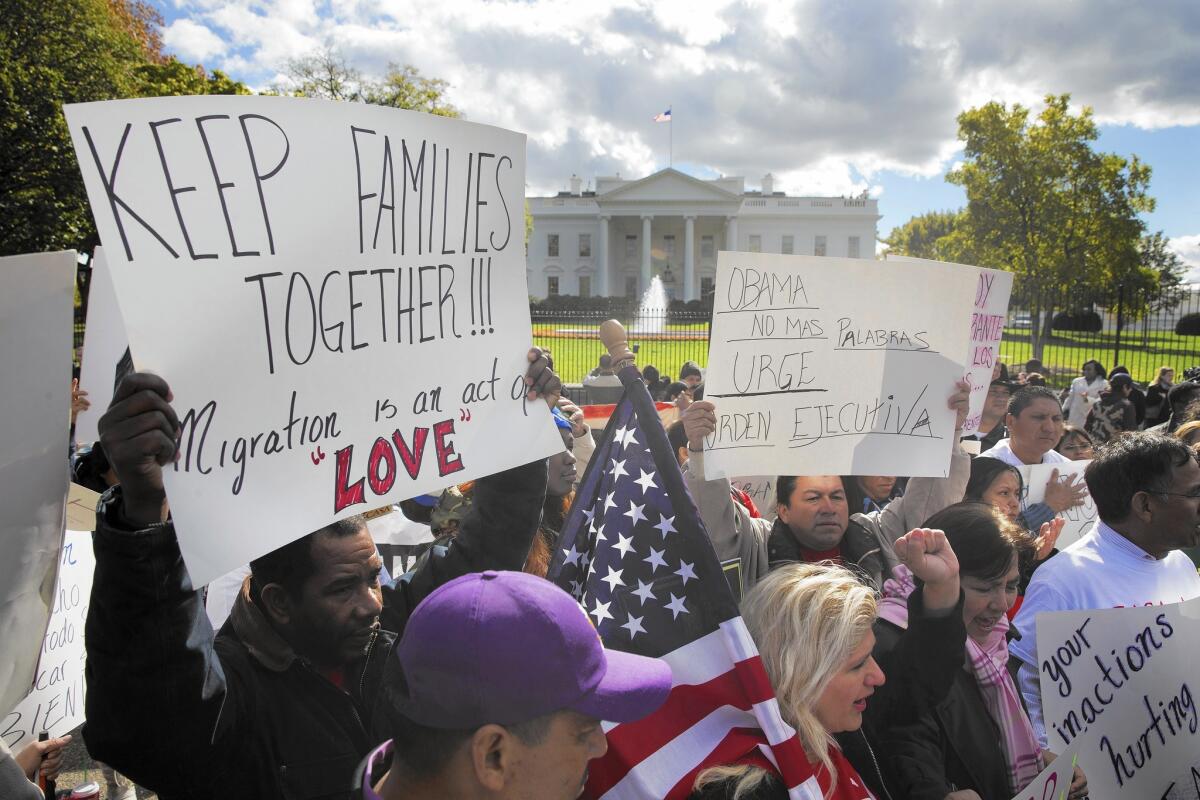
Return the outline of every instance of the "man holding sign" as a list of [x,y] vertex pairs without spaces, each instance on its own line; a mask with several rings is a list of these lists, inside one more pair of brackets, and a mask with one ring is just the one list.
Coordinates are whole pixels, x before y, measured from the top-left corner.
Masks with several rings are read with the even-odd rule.
[[[202,601],[184,566],[163,489],[163,467],[176,459],[179,424],[167,382],[149,373],[133,373],[122,382],[100,424],[101,439],[121,483],[101,499],[95,538],[96,571],[87,629],[89,691],[84,735],[91,753],[164,797],[348,798],[355,766],[385,736],[374,713],[385,662],[412,608],[438,586],[465,573],[487,569],[520,570],[539,522],[547,474],[544,460],[478,480],[473,508],[453,543],[391,586],[379,586],[381,562],[361,516],[341,520],[253,561],[229,620],[214,638]],[[561,385],[546,356],[536,349],[530,350],[526,382],[531,396],[544,396],[552,405]]]
[[1021,636],[1009,648],[1020,663],[1019,684],[1042,748],[1050,748],[1042,712],[1037,645],[1037,616],[1044,612],[1172,604],[1200,596],[1200,579],[1193,564],[1180,550],[1197,544],[1200,521],[1200,468],[1186,446],[1172,437],[1143,431],[1121,437],[1102,449],[1086,470],[1085,479],[1100,519],[1088,534],[1042,565],[1034,575],[1014,624]]

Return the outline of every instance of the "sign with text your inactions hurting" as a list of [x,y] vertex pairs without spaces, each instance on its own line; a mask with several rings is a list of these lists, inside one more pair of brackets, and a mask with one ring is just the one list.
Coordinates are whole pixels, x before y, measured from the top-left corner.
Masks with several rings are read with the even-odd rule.
[[[979,428],[995,364],[999,361],[999,351],[1013,283],[1013,273],[965,265],[955,265],[961,269],[974,271],[976,287],[972,302],[971,322],[966,367],[964,377],[971,385],[968,414],[961,429],[964,435],[974,434]],[[888,257],[888,262],[933,264],[944,263],[904,256]]]
[[1197,797],[1189,791],[1179,794],[1193,768],[1200,769],[1200,714],[1196,692],[1200,687],[1196,669],[1197,644],[1200,640],[1200,599],[1168,605],[1038,614],[1037,639],[1043,718],[1051,752],[1078,745],[1079,763],[1087,776],[1090,796],[1098,798],[1158,798],[1166,796]]
[[705,399],[716,404],[717,428],[705,441],[705,476],[850,474],[944,476],[948,470],[956,419],[946,404],[964,370],[964,344],[968,338],[976,275],[969,270],[938,263],[896,265],[859,259],[729,252],[719,252]]
[[166,472],[167,494],[190,576],[197,586],[334,520],[550,455],[563,447],[544,402],[526,403],[523,381],[531,339],[523,243],[525,135],[469,122],[370,105],[290,98],[202,96],[67,105],[65,111],[137,368],[158,373],[169,382],[182,426],[178,462]]

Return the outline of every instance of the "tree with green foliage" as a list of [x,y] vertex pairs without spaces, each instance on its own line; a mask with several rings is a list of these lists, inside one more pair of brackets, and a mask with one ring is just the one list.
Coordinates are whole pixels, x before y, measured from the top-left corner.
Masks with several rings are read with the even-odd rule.
[[450,117],[459,117],[461,113],[443,99],[448,84],[444,80],[425,77],[413,66],[389,63],[385,74],[381,80],[370,79],[348,64],[341,52],[332,47],[327,46],[306,56],[288,61],[286,72],[290,84],[277,86],[273,89],[280,94],[374,104]]
[[945,248],[938,245],[940,241],[954,232],[964,212],[958,211],[934,211],[913,217],[903,225],[895,227],[884,241],[892,254],[939,260],[947,260],[941,251]]
[[0,32],[0,255],[66,249],[91,250],[98,242],[88,202],[62,108],[64,104],[144,96],[215,93],[248,93],[246,87],[215,71],[210,77],[201,67],[191,67],[163,54],[158,31],[163,21],[154,8],[138,0],[7,0]]
[[1068,288],[1086,285],[1115,294],[1117,288],[1145,278],[1139,248],[1145,226],[1138,213],[1153,210],[1154,200],[1147,194],[1151,169],[1135,156],[1128,159],[1092,149],[1098,133],[1090,107],[1072,115],[1068,95],[1046,96],[1044,109],[1031,121],[1029,109],[994,102],[964,112],[958,117],[959,137],[964,143],[965,162],[947,175],[947,180],[965,188],[968,204],[960,223],[940,242],[947,253],[972,253],[976,264],[1015,272],[1015,296],[1042,322],[1031,331],[1033,356],[1040,359],[1054,313]]

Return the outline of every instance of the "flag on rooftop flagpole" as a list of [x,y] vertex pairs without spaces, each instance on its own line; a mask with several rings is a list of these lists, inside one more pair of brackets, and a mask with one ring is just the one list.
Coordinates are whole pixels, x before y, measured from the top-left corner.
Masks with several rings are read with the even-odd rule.
[[652,715],[633,723],[605,726],[610,749],[603,758],[591,762],[586,796],[608,800],[687,797],[702,769],[723,764],[754,763],[780,773],[792,798],[821,798],[829,782],[829,774],[814,775],[795,731],[782,720],[774,692],[674,456],[655,406],[635,367],[629,365],[618,374],[626,389],[596,449],[567,517],[548,577],[576,597],[593,620],[606,647],[664,659],[672,666],[673,687],[667,702]]
[[669,107],[667,110],[655,116],[653,119],[654,122],[670,122],[672,117],[672,112]]

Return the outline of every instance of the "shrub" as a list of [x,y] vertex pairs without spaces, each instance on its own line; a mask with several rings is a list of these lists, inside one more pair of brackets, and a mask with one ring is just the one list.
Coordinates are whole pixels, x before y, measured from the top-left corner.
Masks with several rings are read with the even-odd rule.
[[1092,310],[1082,309],[1078,310],[1058,312],[1052,319],[1052,328],[1056,330],[1083,332],[1101,332],[1103,324],[1099,314]]
[[1189,313],[1180,318],[1175,327],[1175,333],[1178,335],[1200,335],[1200,313]]

